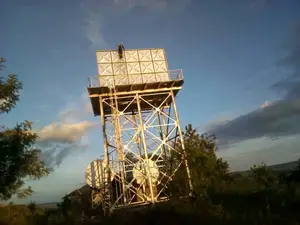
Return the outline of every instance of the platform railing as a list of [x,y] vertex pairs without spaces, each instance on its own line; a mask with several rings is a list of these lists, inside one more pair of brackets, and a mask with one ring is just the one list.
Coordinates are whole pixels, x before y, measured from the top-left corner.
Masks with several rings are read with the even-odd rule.
[[143,84],[159,82],[182,80],[184,79],[182,69],[178,69],[176,70],[170,70],[166,72],[154,73],[133,74],[125,75],[103,75],[88,77],[88,87],[92,88],[93,87],[106,87],[115,86],[126,85]]

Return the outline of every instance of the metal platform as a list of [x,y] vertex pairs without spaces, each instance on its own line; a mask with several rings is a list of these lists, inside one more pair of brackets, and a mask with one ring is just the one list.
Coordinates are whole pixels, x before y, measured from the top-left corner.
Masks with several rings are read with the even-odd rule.
[[[165,81],[150,82],[141,84],[125,84],[119,85],[115,83],[113,85],[113,94],[110,86],[102,86],[101,81],[98,77],[89,77],[89,84],[87,88],[92,106],[94,115],[99,117],[100,113],[100,108],[99,97],[106,99],[113,96],[117,96],[118,101],[118,108],[125,113],[128,112],[135,112],[137,108],[136,102],[132,102],[129,107],[127,107],[133,96],[137,93],[148,93],[145,100],[150,103],[154,106],[164,104],[165,107],[171,104],[171,100],[163,103],[166,94],[168,94],[172,89],[175,96],[182,87],[184,81],[182,73],[182,70],[174,70],[169,72],[170,75],[175,74],[177,76],[169,76],[171,80]],[[104,114],[111,114],[111,107],[104,104]],[[141,109],[144,111],[148,110],[153,107],[148,104],[141,104]]]

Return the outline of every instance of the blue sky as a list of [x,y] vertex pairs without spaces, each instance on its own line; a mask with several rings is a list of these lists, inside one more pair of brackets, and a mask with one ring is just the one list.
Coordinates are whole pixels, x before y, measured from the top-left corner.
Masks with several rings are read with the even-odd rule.
[[299,141],[299,128],[294,126],[300,122],[300,115],[299,88],[299,56],[293,54],[299,49],[300,2],[296,0],[283,1],[277,0],[137,0],[85,0],[46,1],[28,0],[21,1],[11,0],[3,0],[0,9],[1,31],[0,54],[7,59],[5,74],[16,73],[24,83],[24,88],[19,105],[8,114],[1,117],[1,123],[11,126],[26,119],[34,122],[34,128],[41,136],[40,142],[44,150],[52,153],[45,159],[57,169],[49,177],[38,181],[27,181],[36,192],[32,197],[17,202],[27,202],[33,200],[37,202],[56,201],[66,193],[84,184],[84,170],[87,164],[102,153],[102,137],[99,118],[94,118],[90,108],[86,88],[88,76],[94,76],[97,72],[95,51],[99,49],[114,49],[118,43],[123,42],[126,48],[165,48],[170,69],[184,69],[185,86],[177,98],[182,126],[190,123],[198,127],[199,131],[209,131],[218,134],[220,146],[218,155],[226,158],[234,170],[246,169],[254,163],[264,162],[271,164],[295,160],[300,158]]

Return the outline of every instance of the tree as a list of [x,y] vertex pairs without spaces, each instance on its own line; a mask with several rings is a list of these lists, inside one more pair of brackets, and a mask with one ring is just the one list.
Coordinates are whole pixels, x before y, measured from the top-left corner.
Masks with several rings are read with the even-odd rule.
[[[216,149],[216,138],[214,135],[202,134],[203,135],[198,134],[196,130],[192,128],[192,125],[188,125],[185,129],[185,131],[183,134],[184,144],[193,185],[194,191],[196,196],[200,197],[207,197],[208,192],[218,192],[222,191],[226,187],[226,183],[230,180],[229,167],[228,163],[221,158],[218,158],[215,153]],[[175,178],[177,187],[177,191],[181,196],[184,192],[186,195],[187,183],[185,169],[183,163],[181,167],[177,173]],[[180,161],[180,154],[176,154],[172,157],[178,158],[174,160],[176,161]],[[178,153],[182,151],[180,143],[177,144]],[[177,163],[175,161],[175,166]],[[174,161],[172,158],[171,161]]]
[[34,216],[36,213],[36,206],[35,202],[31,202],[28,204],[28,208],[30,211],[32,216]]
[[270,169],[266,166],[267,165],[263,163],[260,165],[255,165],[251,167],[250,172],[250,178],[252,178],[254,190],[258,192],[262,191],[266,191],[273,190],[278,188],[279,179],[277,175]]
[[32,202],[32,201],[27,205],[29,206],[27,206],[31,214],[31,221],[33,221],[33,224],[36,224],[36,214],[37,208],[35,202]]
[[13,201],[9,202],[8,206],[9,214],[9,218],[11,218],[11,210],[14,203],[12,202]]
[[[38,136],[37,134],[32,132],[31,126],[31,122],[25,121],[18,124],[13,128],[8,128],[3,125],[0,126],[0,199],[7,200],[16,194],[20,198],[27,197],[33,192],[30,187],[22,189],[24,185],[24,178],[29,177],[33,179],[39,179],[49,174],[50,169],[45,167],[44,162],[40,160],[40,150],[33,147]],[[16,106],[16,104],[19,100],[19,93],[22,88],[22,83],[15,74],[10,74],[5,82],[4,77],[0,77],[0,114],[7,113]],[[3,63],[5,62],[4,58],[0,57],[0,69],[1,71],[4,67]]]
[[186,129],[184,137],[188,160],[190,165],[195,187],[202,189],[206,189],[210,190],[215,189],[215,190],[224,187],[224,183],[230,179],[229,172],[229,167],[228,163],[221,158],[216,157],[216,152],[217,148],[215,135],[211,135],[205,134],[199,135],[189,124]]
[[[4,77],[0,77],[0,114],[4,113],[8,113],[12,108],[16,106],[17,101],[19,101],[19,92],[22,88],[22,82],[18,80],[17,76],[11,73],[6,81],[4,81]],[[0,70],[1,72],[4,67],[3,62],[4,64],[5,60],[3,57],[0,57]]]
[[289,172],[289,173],[286,178],[286,179],[288,182],[292,182],[299,183],[300,181],[300,159],[298,159],[297,167],[294,169],[290,171]]
[[70,223],[74,222],[75,217],[76,216],[71,214],[73,214],[72,209],[73,211],[76,206],[77,205],[74,205],[69,197],[70,196],[65,196],[62,200],[62,202],[57,204],[57,207],[59,211],[63,217],[63,218],[66,222],[70,224]]

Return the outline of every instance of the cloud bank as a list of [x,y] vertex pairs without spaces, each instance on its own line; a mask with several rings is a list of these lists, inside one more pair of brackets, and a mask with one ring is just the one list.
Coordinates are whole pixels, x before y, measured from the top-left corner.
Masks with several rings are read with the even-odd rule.
[[222,124],[219,124],[211,128],[208,132],[216,134],[220,142],[220,145],[224,145],[261,137],[274,138],[298,134],[300,134],[300,99],[293,100],[281,100],[273,103],[273,104],[266,106]]
[[35,131],[40,136],[36,143],[39,148],[42,149],[41,158],[47,166],[52,167],[56,167],[60,166],[64,159],[73,153],[79,152],[85,150],[89,145],[89,141],[87,136],[88,132],[98,125],[89,121],[85,119],[88,115],[91,115],[90,108],[86,105],[87,100],[84,94],[81,97],[81,101],[77,101],[71,102],[63,109],[58,113],[58,117],[57,121],[47,125]]
[[63,123],[59,122],[53,123],[42,128],[39,132],[39,141],[42,142],[47,142],[68,143],[73,143],[79,140],[88,130],[94,126],[94,124],[88,121],[81,121],[83,122],[73,123]]
[[[221,123],[216,123],[211,126],[207,127],[206,132],[212,133],[216,134],[220,148],[219,155],[222,155],[232,160],[234,164],[242,164],[241,158],[244,158],[244,161],[252,157],[252,161],[269,159],[272,154],[273,159],[272,163],[274,163],[275,159],[280,160],[283,156],[279,157],[279,152],[289,154],[296,160],[300,155],[298,151],[298,147],[294,143],[299,143],[300,135],[300,45],[300,22],[294,31],[291,39],[289,42],[290,48],[286,56],[279,60],[278,66],[286,68],[289,73],[287,77],[272,85],[270,89],[277,92],[282,98],[272,103],[267,101],[263,104],[258,109],[230,120],[224,121]],[[287,141],[289,138],[293,138],[293,145]],[[283,144],[283,141],[280,148],[278,142],[285,140]],[[243,149],[248,149],[246,154]],[[269,147],[264,145],[272,145]]]

